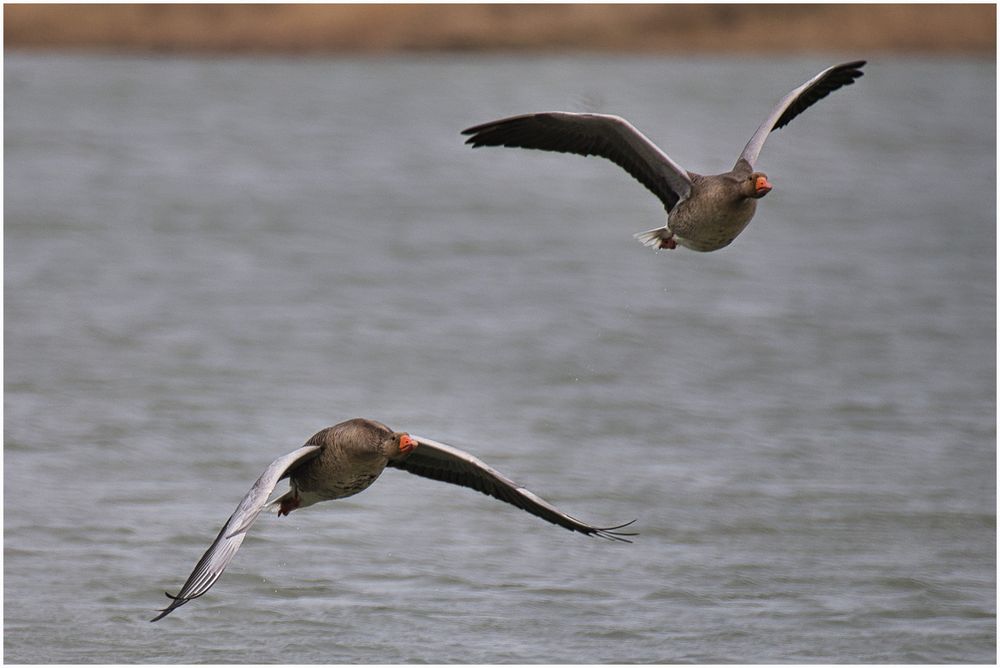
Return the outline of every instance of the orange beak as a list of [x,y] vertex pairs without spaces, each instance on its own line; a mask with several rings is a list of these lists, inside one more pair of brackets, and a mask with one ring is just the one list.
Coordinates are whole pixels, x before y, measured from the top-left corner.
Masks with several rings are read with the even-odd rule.
[[757,197],[762,197],[772,190],[773,187],[764,176],[758,176],[755,182],[755,193]]
[[402,453],[407,454],[417,447],[417,442],[411,437],[407,434],[403,434],[400,439],[399,448]]

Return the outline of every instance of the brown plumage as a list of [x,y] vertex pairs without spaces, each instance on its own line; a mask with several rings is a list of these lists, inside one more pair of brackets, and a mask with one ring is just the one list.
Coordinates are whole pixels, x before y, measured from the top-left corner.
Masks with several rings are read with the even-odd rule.
[[[353,495],[369,487],[387,467],[398,468],[425,477],[471,488],[508,503],[569,530],[624,542],[635,534],[618,531],[628,524],[610,527],[597,527],[582,522],[566,514],[473,456],[457,448],[426,438],[393,431],[379,421],[356,418],[322,430],[309,439],[305,445],[273,461],[251,488],[198,563],[177,595],[166,594],[173,601],[151,621],[161,619],[185,603],[206,593],[221,575],[241,545],[247,531],[265,507],[282,515],[321,502]],[[277,483],[286,477],[290,479],[290,490],[271,502],[267,501]]]

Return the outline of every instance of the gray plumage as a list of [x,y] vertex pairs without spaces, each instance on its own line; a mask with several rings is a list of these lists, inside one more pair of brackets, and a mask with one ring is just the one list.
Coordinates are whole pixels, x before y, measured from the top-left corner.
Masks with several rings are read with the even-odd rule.
[[754,171],[759,154],[770,132],[781,127],[833,91],[850,84],[863,75],[864,60],[829,67],[790,92],[778,102],[752,136],[731,171],[706,177],[684,169],[623,118],[611,115],[562,112],[543,112],[510,117],[471,127],[462,132],[472,147],[491,146],[517,147],[604,157],[623,168],[661,200],[668,215],[666,226],[634,235],[645,245],[670,249],[680,245],[705,253],[729,245],[747,225],[755,213],[756,201],[772,189],[765,173]]

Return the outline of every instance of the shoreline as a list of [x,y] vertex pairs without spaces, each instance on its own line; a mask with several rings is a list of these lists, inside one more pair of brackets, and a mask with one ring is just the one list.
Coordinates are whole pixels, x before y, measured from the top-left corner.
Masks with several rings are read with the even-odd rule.
[[14,4],[4,6],[4,50],[177,54],[285,54],[289,55],[370,54],[406,52],[521,53],[744,54],[812,53],[817,52],[942,54],[996,56],[996,6],[992,4],[934,5],[611,5],[589,4],[567,5],[436,5],[414,4],[388,5],[213,5],[135,4],[101,5]]

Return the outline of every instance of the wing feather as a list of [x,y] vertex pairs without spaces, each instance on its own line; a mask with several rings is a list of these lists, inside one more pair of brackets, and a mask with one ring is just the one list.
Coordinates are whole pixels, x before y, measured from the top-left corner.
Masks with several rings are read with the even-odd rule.
[[306,445],[275,460],[268,466],[241,501],[237,508],[219,532],[215,540],[201,558],[177,595],[166,594],[172,602],[150,621],[160,620],[178,607],[206,593],[214,584],[229,564],[245,538],[247,532],[263,509],[276,484],[289,473],[292,468],[306,459],[316,455],[321,446],[315,445]]
[[753,167],[761,150],[770,132],[783,127],[808,108],[837,89],[851,84],[865,73],[860,70],[867,62],[860,60],[833,66],[821,72],[789,93],[779,101],[753,135],[741,154],[740,159],[745,160]]
[[515,506],[550,522],[574,531],[618,541],[631,542],[625,537],[637,534],[618,531],[633,522],[611,527],[592,526],[564,513],[540,497],[516,483],[471,454],[437,441],[410,434],[419,445],[405,458],[389,462],[389,466],[401,469],[417,475],[473,489]]
[[691,176],[625,119],[613,115],[560,112],[542,112],[506,118],[468,128],[461,133],[470,136],[466,142],[474,147],[487,146],[517,147],[602,157],[610,160],[624,169],[660,199],[668,212],[680,201],[690,194]]

